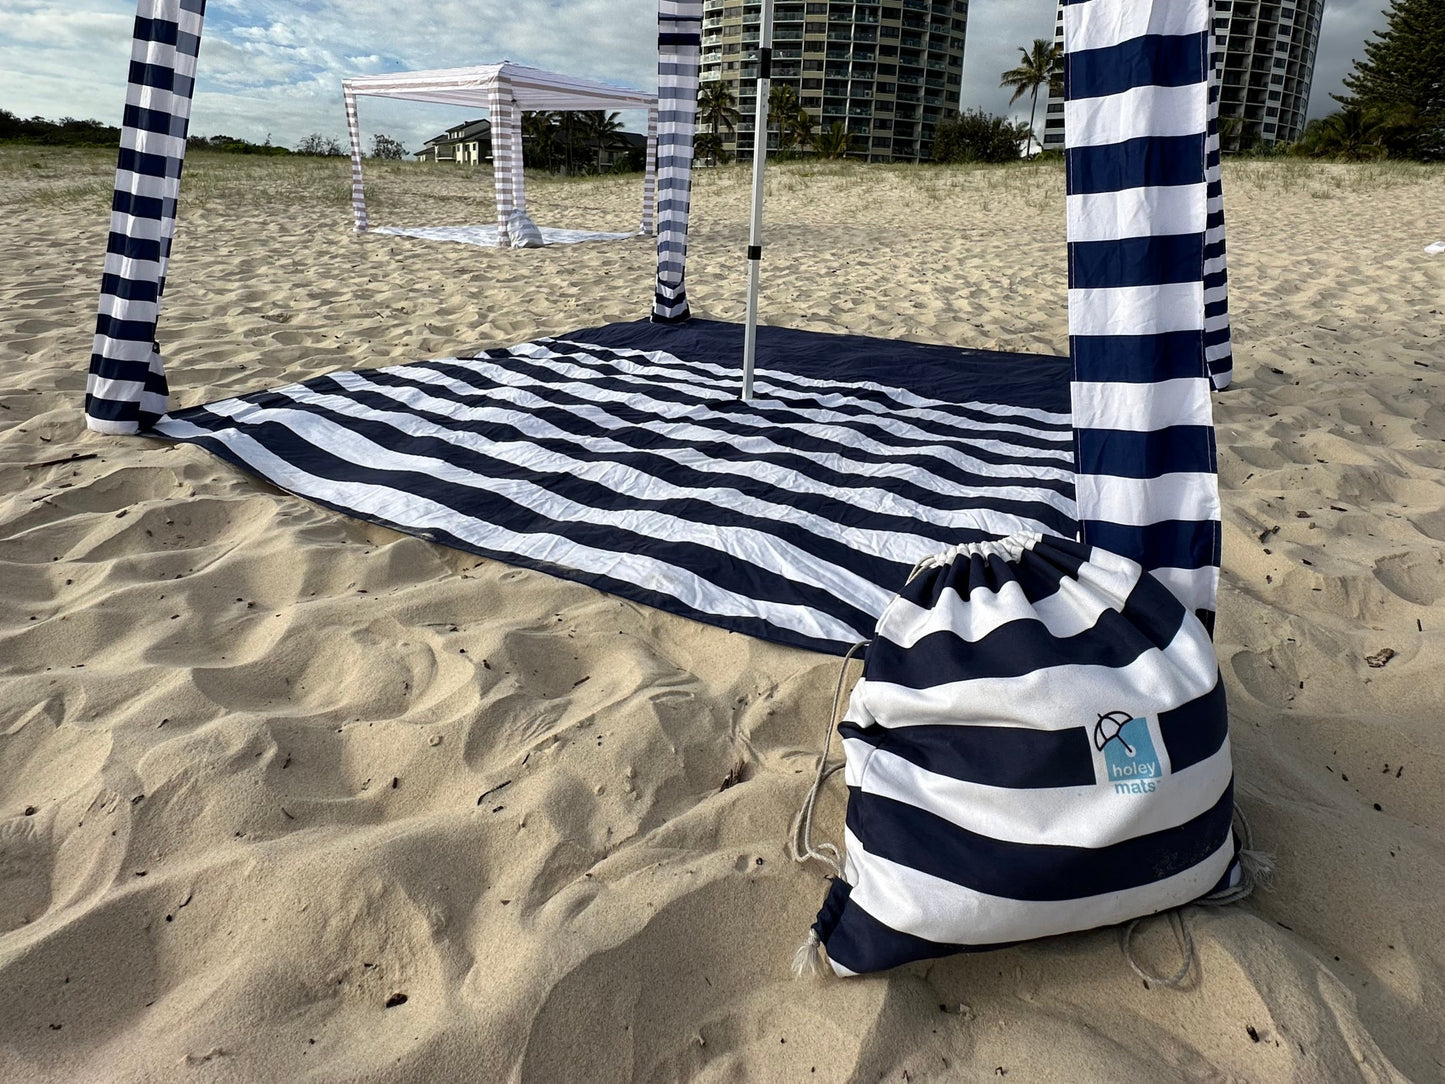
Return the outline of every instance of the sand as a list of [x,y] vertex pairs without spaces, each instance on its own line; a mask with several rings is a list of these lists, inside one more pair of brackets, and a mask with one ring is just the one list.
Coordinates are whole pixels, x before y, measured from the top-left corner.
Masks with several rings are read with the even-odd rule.
[[[789,862],[784,841],[825,729],[837,661],[740,637],[335,515],[252,479],[194,448],[87,434],[81,415],[113,155],[0,150],[0,665],[0,1081],[1111,1080],[1350,1081],[1445,1079],[1445,730],[1445,261],[1421,250],[1441,232],[1442,170],[1232,161],[1226,171],[1238,376],[1216,401],[1226,541],[1217,643],[1231,703],[1240,803],[1280,868],[1273,888],[1238,906],[1190,913],[1200,972],[1188,990],[1147,989],[1126,967],[1112,930],[913,966],[871,979],[794,981],[787,966],[826,891],[823,872]],[[446,355],[646,314],[653,256],[646,240],[518,253],[351,233],[345,165],[198,156],[189,162],[162,331],[176,405],[191,405],[332,370]],[[770,179],[763,312],[769,323],[1011,350],[1065,350],[1062,169],[863,169],[793,164]],[[747,172],[701,171],[695,188],[690,292],[699,315],[735,321],[743,312]],[[489,177],[444,167],[372,169],[375,221],[399,226],[490,222]],[[539,224],[618,231],[637,223],[636,180],[546,181],[529,182]],[[1170,970],[1177,950],[1161,920],[1140,938],[1146,960]],[[839,836],[843,800],[833,789],[820,807],[823,836]]]

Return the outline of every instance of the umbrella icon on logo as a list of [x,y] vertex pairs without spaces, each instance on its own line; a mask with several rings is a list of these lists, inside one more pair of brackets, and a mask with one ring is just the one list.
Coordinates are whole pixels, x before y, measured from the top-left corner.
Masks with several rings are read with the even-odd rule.
[[1093,735],[1096,748],[1102,752],[1109,742],[1117,740],[1123,747],[1127,755],[1132,758],[1137,752],[1122,735],[1123,728],[1134,719],[1129,713],[1121,711],[1113,711],[1098,716]]

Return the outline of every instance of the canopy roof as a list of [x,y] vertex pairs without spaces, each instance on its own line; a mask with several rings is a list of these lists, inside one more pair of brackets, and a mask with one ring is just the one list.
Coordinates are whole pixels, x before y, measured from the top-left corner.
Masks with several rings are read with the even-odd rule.
[[557,111],[634,109],[656,105],[656,94],[596,82],[503,61],[499,64],[355,77],[342,82],[346,94],[386,97],[473,107],[488,107],[491,94],[500,86],[510,86],[510,101],[525,111]]

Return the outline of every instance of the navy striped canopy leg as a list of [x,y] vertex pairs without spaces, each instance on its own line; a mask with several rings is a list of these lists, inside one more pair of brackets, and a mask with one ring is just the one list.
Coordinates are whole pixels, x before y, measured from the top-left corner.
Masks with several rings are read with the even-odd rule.
[[1078,511],[1083,540],[1141,563],[1212,628],[1220,559],[1220,510],[1206,343],[1206,300],[1209,217],[1209,94],[1212,39],[1210,0],[1065,0],[1065,118],[1068,206],[1069,306]]
[[652,321],[667,323],[686,321],[690,316],[685,287],[687,235],[700,63],[702,0],[659,0],[658,17],[657,242],[657,272]]
[[1222,182],[1221,139],[1219,124],[1220,84],[1224,61],[1223,47],[1214,38],[1211,45],[1208,140],[1206,145],[1208,210],[1206,242],[1205,293],[1205,342],[1206,358],[1215,390],[1226,389],[1232,381],[1233,365],[1228,300],[1228,288]]
[[155,332],[171,247],[206,0],[139,0],[138,5],[109,235],[85,403],[87,427],[101,433],[130,434],[154,423],[166,410],[168,389]]

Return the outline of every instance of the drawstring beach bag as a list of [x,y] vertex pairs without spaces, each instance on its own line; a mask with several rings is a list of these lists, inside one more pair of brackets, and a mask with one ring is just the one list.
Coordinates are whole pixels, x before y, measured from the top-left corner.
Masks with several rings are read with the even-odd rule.
[[543,247],[545,242],[540,230],[523,210],[517,209],[511,212],[507,219],[506,238],[508,245],[512,248],[528,248]]
[[999,541],[959,546],[923,562],[880,618],[840,726],[848,798],[842,863],[830,844],[814,849],[808,839],[817,787],[825,778],[826,747],[815,787],[795,827],[795,857],[823,857],[837,874],[798,962],[821,946],[838,975],[877,971],[910,961],[1117,924],[1215,895],[1237,898],[1241,877],[1232,823],[1233,787],[1224,692],[1211,639],[1199,619],[1135,562],[1074,541],[1019,533]]

